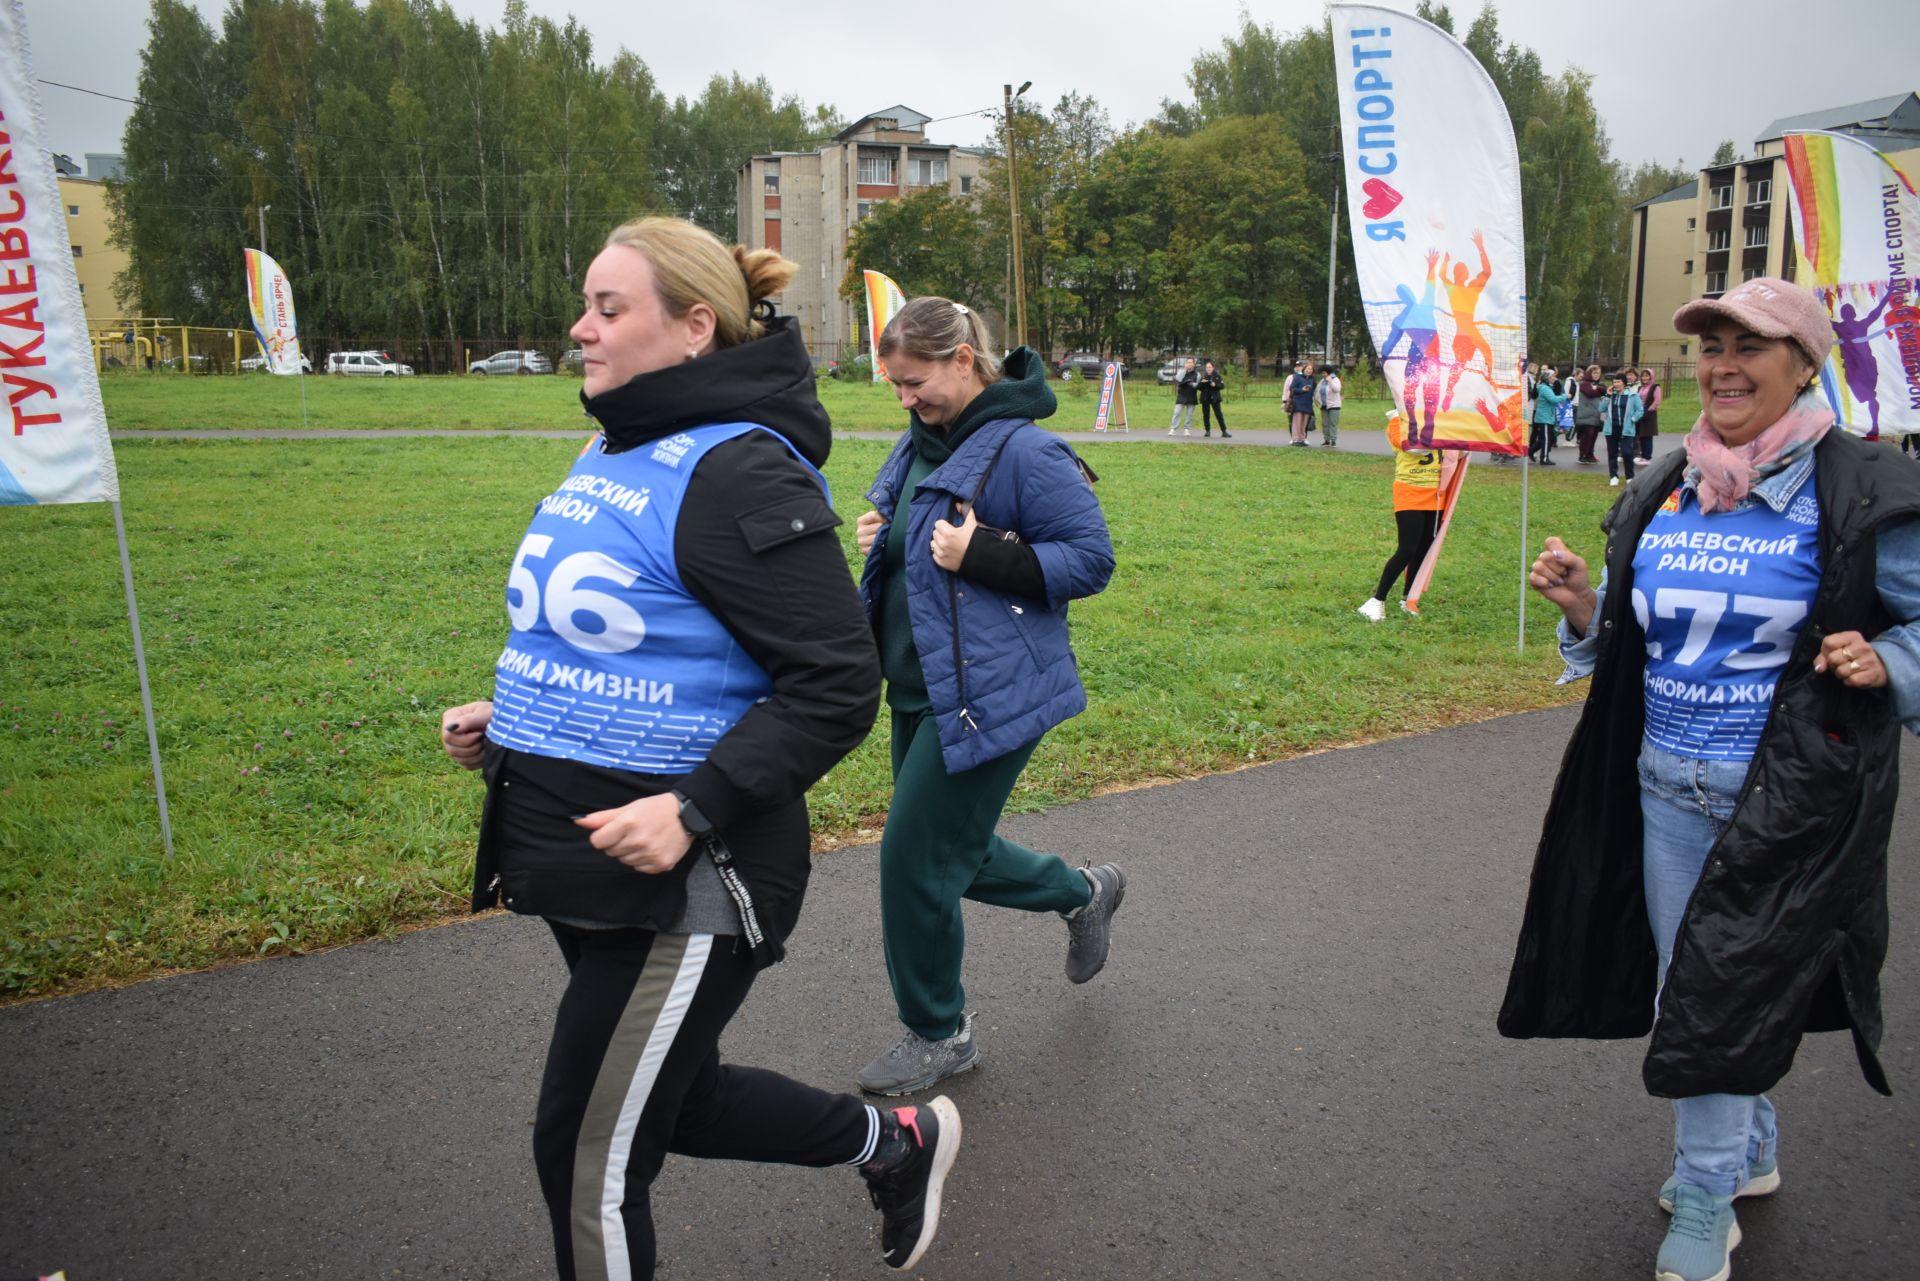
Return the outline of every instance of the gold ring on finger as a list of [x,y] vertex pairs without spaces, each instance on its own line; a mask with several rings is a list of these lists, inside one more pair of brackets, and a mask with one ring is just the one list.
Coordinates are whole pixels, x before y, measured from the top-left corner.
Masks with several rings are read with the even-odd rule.
[[1862,667],[1858,659],[1851,661],[1849,665],[1851,669],[1857,672]]

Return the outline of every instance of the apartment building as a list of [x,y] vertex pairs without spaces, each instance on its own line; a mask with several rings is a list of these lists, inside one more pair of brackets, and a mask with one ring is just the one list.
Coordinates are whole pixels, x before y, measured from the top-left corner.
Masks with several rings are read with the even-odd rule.
[[1789,190],[1784,157],[1784,134],[1798,130],[1825,130],[1852,135],[1886,153],[1911,177],[1920,172],[1920,95],[1911,92],[1775,120],[1755,139],[1753,156],[1701,169],[1695,180],[1636,205],[1632,212],[1628,309],[1628,358],[1636,365],[1695,359],[1694,343],[1672,329],[1672,314],[1689,300],[1714,296],[1756,275],[1794,279],[1797,265],[1789,214]]
[[796,316],[811,350],[823,359],[836,354],[844,344],[860,341],[865,304],[840,297],[838,290],[846,270],[848,240],[853,228],[881,203],[933,187],[943,187],[955,196],[972,195],[988,154],[985,150],[928,141],[925,130],[930,118],[901,104],[862,117],[814,152],[776,152],[752,157],[738,170],[736,212],[738,240],[748,248],[774,248],[798,265],[797,273],[778,301],[782,314]]
[[55,157],[59,197],[67,219],[72,254],[81,289],[83,306],[89,330],[104,327],[106,321],[130,314],[135,309],[122,305],[115,295],[115,277],[128,266],[128,254],[110,244],[110,219],[104,179],[118,176],[121,158],[116,155],[88,153],[85,174],[65,157]]

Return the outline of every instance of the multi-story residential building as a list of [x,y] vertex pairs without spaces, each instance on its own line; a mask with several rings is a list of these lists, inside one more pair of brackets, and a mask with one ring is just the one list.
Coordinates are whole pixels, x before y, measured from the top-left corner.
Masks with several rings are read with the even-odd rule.
[[72,254],[82,293],[83,307],[90,330],[104,327],[107,321],[133,314],[136,308],[122,304],[115,294],[115,277],[129,265],[127,253],[109,244],[111,227],[104,178],[119,176],[119,155],[87,154],[87,177],[79,176],[79,170],[63,157],[56,157],[59,197],[66,215]]
[[847,267],[846,251],[851,230],[880,203],[938,186],[960,197],[974,193],[987,153],[981,149],[929,142],[924,131],[929,117],[898,104],[862,117],[816,151],[753,155],[738,171],[736,210],[738,238],[746,248],[773,248],[797,264],[798,271],[779,300],[781,313],[797,317],[812,352],[823,358],[860,339],[865,306],[838,293]]
[[1634,206],[1631,233],[1628,314],[1628,359],[1637,365],[1695,358],[1693,342],[1672,329],[1671,316],[1681,305],[1696,298],[1712,297],[1756,275],[1794,279],[1797,266],[1789,215],[1783,136],[1794,130],[1825,130],[1852,135],[1888,154],[1911,177],[1920,167],[1920,95],[1908,93],[1776,120],[1755,139],[1753,156],[1700,170],[1695,180]]

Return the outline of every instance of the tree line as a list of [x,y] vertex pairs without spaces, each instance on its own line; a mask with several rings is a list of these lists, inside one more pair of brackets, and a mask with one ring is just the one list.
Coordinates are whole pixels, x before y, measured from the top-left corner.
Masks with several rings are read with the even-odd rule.
[[612,225],[642,212],[680,213],[730,239],[734,234],[735,170],[754,151],[811,147],[843,125],[833,110],[777,94],[766,81],[715,75],[698,99],[665,99],[640,55],[624,49],[597,63],[589,34],[577,23],[530,15],[523,0],[510,0],[500,29],[483,29],[435,0],[233,0],[216,32],[184,0],[153,0],[134,107],[124,135],[125,180],[110,187],[118,243],[131,257],[118,291],[150,316],[228,327],[247,310],[239,249],[256,243],[264,208],[268,249],[294,280],[303,331],[322,334],[409,333],[452,340],[464,335],[549,341],[578,315],[580,277]]
[[[1117,135],[1097,102],[1069,93],[1048,110],[1015,110],[1013,128],[1030,342],[1043,351],[1207,350],[1242,353],[1248,361],[1321,349],[1325,339],[1330,233],[1335,239],[1335,349],[1350,360],[1368,351],[1344,204],[1335,219],[1336,191],[1344,182],[1331,24],[1284,33],[1244,17],[1241,28],[1195,61],[1187,77],[1191,99],[1164,101],[1156,118]],[[1631,205],[1694,176],[1679,165],[1630,168],[1614,160],[1584,72],[1547,73],[1537,52],[1502,39],[1496,10],[1488,5],[1460,38],[1491,74],[1512,119],[1521,164],[1531,351],[1564,359],[1573,323],[1617,343],[1623,334]],[[978,305],[1004,306],[1011,218],[1005,154],[988,161],[978,201],[931,189],[881,207],[851,236],[845,293],[855,296],[863,267],[889,272],[909,295],[938,292]],[[1453,33],[1454,19],[1446,6],[1422,2],[1418,14]]]
[[[439,0],[233,0],[215,31],[185,0],[153,0],[137,95],[125,134],[126,178],[110,187],[118,242],[131,256],[120,291],[148,315],[229,327],[246,308],[239,258],[266,210],[267,247],[293,277],[305,332],[552,340],[577,314],[579,278],[611,225],[642,211],[678,213],[732,239],[738,166],[756,152],[812,149],[844,124],[833,108],[778,94],[766,80],[716,74],[698,98],[665,99],[639,53],[623,49],[601,61],[580,24],[530,15],[523,0],[511,0],[498,30],[461,19]],[[1319,348],[1326,318],[1329,229],[1335,237],[1336,347],[1351,359],[1367,350],[1345,215],[1332,217],[1343,170],[1331,27],[1326,23],[1287,33],[1247,19],[1191,65],[1187,99],[1165,101],[1152,121],[1118,132],[1098,102],[1070,92],[1048,109],[1017,109],[1013,121],[1030,341],[1043,350],[1204,349],[1259,359]],[[1522,166],[1532,351],[1559,358],[1572,322],[1606,336],[1623,330],[1629,205],[1692,177],[1692,170],[1615,162],[1583,72],[1546,73],[1537,52],[1504,40],[1488,6],[1461,37],[1491,74],[1512,117]],[[969,198],[934,188],[880,206],[851,236],[845,292],[856,295],[860,267],[888,271],[909,294],[940,293],[997,312],[1011,276],[1007,157],[999,153]],[[1423,1],[1421,15],[1453,31],[1450,11]]]

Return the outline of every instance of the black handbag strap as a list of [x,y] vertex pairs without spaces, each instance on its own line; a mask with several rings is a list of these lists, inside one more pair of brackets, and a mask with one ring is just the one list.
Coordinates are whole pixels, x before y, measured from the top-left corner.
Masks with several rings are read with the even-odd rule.
[[[972,494],[965,502],[958,513],[961,521],[973,510],[1002,454],[1020,428],[1016,428],[1005,435],[995,449],[980,477]],[[1069,447],[1069,453],[1083,479],[1091,488],[1100,478],[1083,459]]]

